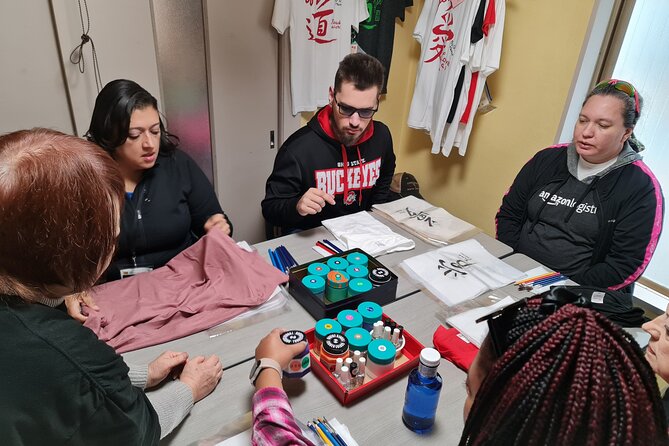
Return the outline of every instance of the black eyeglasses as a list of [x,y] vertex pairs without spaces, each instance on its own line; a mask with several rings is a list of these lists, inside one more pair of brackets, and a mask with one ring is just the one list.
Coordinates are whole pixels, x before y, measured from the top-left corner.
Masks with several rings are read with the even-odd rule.
[[378,111],[378,106],[375,108],[366,108],[360,109],[356,108],[340,103],[336,100],[336,96],[333,96],[334,101],[338,108],[339,113],[344,116],[349,117],[353,115],[354,113],[358,113],[359,117],[363,119],[367,119],[372,118],[374,114]]

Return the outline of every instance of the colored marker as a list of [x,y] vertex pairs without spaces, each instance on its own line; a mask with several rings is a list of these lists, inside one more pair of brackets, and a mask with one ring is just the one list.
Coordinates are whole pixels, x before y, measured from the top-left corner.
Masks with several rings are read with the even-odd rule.
[[330,241],[326,239],[323,239],[322,242],[327,245],[337,253],[342,253],[343,251],[333,243]]
[[325,426],[329,429],[340,444],[342,446],[348,446],[342,438],[337,432],[330,424],[326,418],[327,417],[323,417],[323,422]]
[[314,420],[314,421],[319,429],[320,428],[327,437],[329,441],[334,445],[332,446],[339,446],[339,444],[337,440],[332,435],[329,431],[324,425],[323,423],[317,420]]
[[317,246],[332,255],[336,254],[336,252],[332,250],[332,249],[321,242],[317,240],[316,245]]
[[280,260],[285,272],[289,272],[288,271],[290,267],[290,262],[283,253],[279,246],[278,248],[275,249],[275,253]]
[[526,284],[534,282],[542,279],[559,275],[561,273],[555,272],[549,272],[551,273],[547,273],[532,277],[528,278],[515,282],[516,285]]
[[292,256],[285,246],[282,245],[278,248],[281,248],[284,252],[284,253],[288,258],[292,264],[292,266],[297,266],[298,264],[294,257]]
[[325,444],[327,446],[334,446],[333,444],[322,430],[314,420],[313,424],[314,428],[315,428],[317,433]]
[[281,259],[276,251],[274,250],[272,253],[274,257],[278,268],[281,272],[285,272],[286,269]]
[[276,263],[271,249],[268,249],[268,256],[271,262],[274,267],[279,268]]
[[567,277],[562,275],[557,276],[543,279],[532,283],[533,286],[546,286],[567,279]]
[[327,438],[323,432],[316,426],[310,422],[307,422],[307,426],[323,441],[326,446],[334,446]]

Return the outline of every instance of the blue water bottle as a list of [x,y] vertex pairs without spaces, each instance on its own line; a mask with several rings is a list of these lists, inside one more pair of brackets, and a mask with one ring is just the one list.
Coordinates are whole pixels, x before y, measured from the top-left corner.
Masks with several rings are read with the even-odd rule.
[[438,351],[432,348],[425,348],[421,350],[419,366],[410,372],[408,380],[402,417],[404,424],[413,431],[419,433],[424,433],[430,431],[434,423],[440,393],[442,386],[442,377],[436,372],[440,362],[440,355]]

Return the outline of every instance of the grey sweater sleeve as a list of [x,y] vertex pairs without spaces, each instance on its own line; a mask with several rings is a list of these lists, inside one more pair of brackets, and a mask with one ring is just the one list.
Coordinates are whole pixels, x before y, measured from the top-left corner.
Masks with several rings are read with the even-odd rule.
[[146,386],[148,379],[148,364],[144,365],[127,364],[129,368],[128,376],[133,386],[144,390]]
[[[160,436],[161,439],[168,435],[174,428],[180,424],[192,408],[194,403],[191,388],[179,380],[175,380],[164,384],[159,388],[146,393],[148,399],[156,412],[158,416],[161,431]],[[128,374],[133,386],[144,389],[146,385],[148,377],[148,365],[141,366],[128,364],[130,370]]]

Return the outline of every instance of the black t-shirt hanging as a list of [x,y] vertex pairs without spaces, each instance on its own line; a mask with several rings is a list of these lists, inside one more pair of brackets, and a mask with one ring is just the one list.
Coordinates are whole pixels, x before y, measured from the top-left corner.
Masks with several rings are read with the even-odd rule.
[[358,47],[360,51],[375,57],[382,63],[386,70],[386,74],[383,88],[381,93],[386,94],[392,56],[395,28],[395,19],[398,18],[403,22],[405,17],[405,8],[413,5],[413,0],[367,0],[367,5],[369,12],[369,18],[365,21],[360,23],[358,33],[353,35],[353,41],[357,42]]

